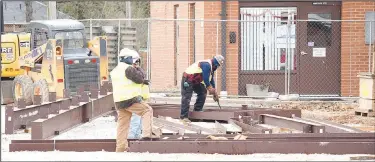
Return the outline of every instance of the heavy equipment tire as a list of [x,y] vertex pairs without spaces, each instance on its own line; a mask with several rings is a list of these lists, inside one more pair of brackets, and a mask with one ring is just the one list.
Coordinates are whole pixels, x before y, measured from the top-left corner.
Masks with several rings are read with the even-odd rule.
[[[49,90],[47,81],[45,79],[41,79],[33,83],[33,89],[32,94],[35,95],[41,95],[41,103],[49,102]],[[35,103],[34,98],[32,98],[33,103]]]
[[32,104],[33,92],[32,94],[33,88],[33,82],[30,76],[26,75],[19,75],[18,77],[17,75],[13,81],[13,84],[12,89],[14,102],[17,106],[18,100],[21,97],[25,99],[26,105],[30,105]]

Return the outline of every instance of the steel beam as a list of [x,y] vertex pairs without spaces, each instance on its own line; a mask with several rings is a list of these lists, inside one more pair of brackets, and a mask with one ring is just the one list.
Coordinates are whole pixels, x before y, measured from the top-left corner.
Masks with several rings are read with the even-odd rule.
[[216,120],[215,123],[215,130],[219,133],[226,134],[227,133],[227,129],[222,125],[218,122]]
[[252,125],[246,124],[237,120],[234,118],[228,120],[229,123],[233,123],[237,125],[242,128],[242,132],[245,133],[263,133],[268,134],[273,132],[271,131],[273,130],[264,128],[254,125]]
[[236,128],[234,129],[240,130],[237,132],[242,132],[242,127],[241,127],[234,122],[233,119],[229,119],[228,122],[228,124],[230,124],[234,127]]
[[48,118],[40,119],[36,120],[31,123],[32,128],[31,137],[33,139],[44,139],[52,137],[68,130],[74,126],[84,123],[106,114],[113,112],[113,102],[111,99],[112,93],[106,96],[101,96],[97,99],[93,100],[97,102],[79,102],[80,99],[77,97],[73,97],[71,104],[67,109],[60,113],[55,115]]
[[202,131],[200,132],[205,132],[211,134],[219,134],[220,132],[220,131],[207,128],[194,124],[188,123],[185,125],[198,129]]
[[305,142],[283,141],[253,141],[241,140],[239,141],[151,141],[153,142],[145,141],[133,141],[129,142],[130,150],[129,152],[139,152],[162,153],[194,153],[217,154],[215,153],[224,154],[242,154],[265,153],[282,153],[287,154],[291,153],[318,154],[375,154],[375,143],[369,142],[329,142],[325,143],[319,142]]
[[180,129],[183,129],[191,131],[196,132],[199,134],[201,134],[201,130],[190,126],[177,123],[166,120],[165,119],[157,118],[156,119],[154,116],[153,121],[159,123],[163,125],[166,125]]
[[25,129],[25,128],[30,126],[31,122],[40,118],[46,118],[49,114],[53,114],[58,113],[59,110],[65,106],[70,103],[70,99],[63,99],[53,102],[44,103],[40,105],[35,105],[27,106],[22,109],[17,108],[19,107],[14,107],[10,105],[6,105],[5,118],[6,118],[5,123],[5,134],[13,134],[14,130],[21,129]]
[[179,118],[180,116],[180,109],[170,108],[163,108],[165,109],[160,108],[156,108],[156,109],[153,107],[152,106],[153,110],[153,116],[155,117],[162,116],[166,116],[174,118]]
[[171,126],[166,124],[160,123],[159,122],[154,120],[153,122],[153,126],[154,125],[162,129],[166,129],[174,132],[175,133],[179,134],[180,135],[184,135],[185,131],[185,129]]
[[308,122],[311,122],[325,126],[325,131],[329,133],[362,133],[367,132],[359,129],[358,129],[343,125],[328,121],[325,121],[317,119],[309,119],[305,118],[293,117],[295,119]]
[[[182,136],[170,135],[162,135],[160,141],[139,141],[135,139],[128,139],[130,145],[131,151],[138,152],[147,152],[145,151],[164,153],[176,153],[176,151],[180,153],[229,153],[227,154],[250,153],[310,153],[357,154],[375,154],[375,134],[371,133],[332,133],[314,134],[309,133],[305,134],[244,134],[248,139],[239,141],[233,139],[236,135],[222,134],[213,135],[226,137],[230,140],[213,141],[206,138],[208,135],[196,134],[192,134],[182,140],[178,140]],[[76,140],[12,140],[9,146],[10,152],[19,151],[52,151],[56,150],[65,151],[100,151],[104,149],[106,151],[114,151],[116,143],[116,139],[80,139]],[[166,140],[162,138],[167,137],[169,138]],[[219,145],[213,144],[218,143]]]
[[230,119],[231,118],[235,118],[239,116],[245,116],[247,112],[248,111],[237,111],[233,112],[229,111],[208,111],[210,112],[202,111],[200,112],[196,111],[192,111],[190,112],[189,113],[189,118],[194,119],[198,119],[215,120],[221,120],[226,121]]
[[250,116],[253,120],[259,120],[259,115],[264,114],[276,115],[279,116],[286,117],[290,118],[294,116],[297,117],[301,117],[301,110],[294,110],[276,109],[267,109],[259,110],[259,109],[255,111],[248,111],[246,115],[246,116]]
[[279,127],[288,128],[289,128],[302,131],[305,133],[325,133],[325,127],[322,125],[310,122],[303,121],[291,118],[282,117],[274,115],[262,114],[259,117],[259,122],[262,124],[267,124]]
[[[31,139],[45,139],[54,136],[54,135],[58,135],[64,131],[65,131],[70,128],[83,122],[82,107],[83,106],[71,106],[69,109],[57,115],[50,118],[44,119],[39,119],[32,122],[31,127],[32,131],[31,132]],[[65,122],[60,122],[63,121]]]

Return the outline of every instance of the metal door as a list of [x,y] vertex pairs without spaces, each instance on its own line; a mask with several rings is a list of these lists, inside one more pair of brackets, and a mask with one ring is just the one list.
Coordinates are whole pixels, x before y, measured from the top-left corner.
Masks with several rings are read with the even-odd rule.
[[340,20],[340,3],[336,2],[318,2],[316,3],[311,3],[311,5],[307,5],[300,8],[298,16],[300,21],[297,22],[297,47],[296,51],[299,55],[298,73],[299,87],[299,95],[320,95],[335,96],[340,95],[341,65],[341,52],[340,48],[341,32],[341,22],[331,20]]

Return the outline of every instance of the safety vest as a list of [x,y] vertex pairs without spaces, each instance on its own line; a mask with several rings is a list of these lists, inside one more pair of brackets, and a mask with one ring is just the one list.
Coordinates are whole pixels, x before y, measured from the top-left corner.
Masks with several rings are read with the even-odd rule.
[[141,84],[141,96],[142,96],[144,100],[148,100],[150,97],[149,85],[143,84]]
[[[200,66],[199,67],[199,63],[204,62],[205,62],[209,63],[211,70],[211,72],[209,76],[209,81],[213,80],[212,79],[212,72],[213,72],[211,59],[206,59],[208,60],[203,60],[196,62],[188,67],[185,71],[185,73],[190,74],[202,73],[202,70]],[[204,80],[201,83],[204,85],[205,85]]]
[[113,94],[114,102],[118,102],[128,100],[135,97],[140,96],[141,96],[145,99],[149,99],[149,90],[148,85],[141,84],[137,84],[126,77],[125,72],[125,71],[130,65],[123,63],[119,63],[110,73],[113,89]]

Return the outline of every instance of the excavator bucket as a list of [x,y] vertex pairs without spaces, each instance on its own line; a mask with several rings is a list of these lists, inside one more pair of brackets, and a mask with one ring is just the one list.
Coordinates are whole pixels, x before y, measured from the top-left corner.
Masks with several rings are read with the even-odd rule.
[[11,80],[3,80],[5,81],[1,81],[1,102],[2,106],[4,104],[8,104],[13,103],[12,87],[13,81]]

